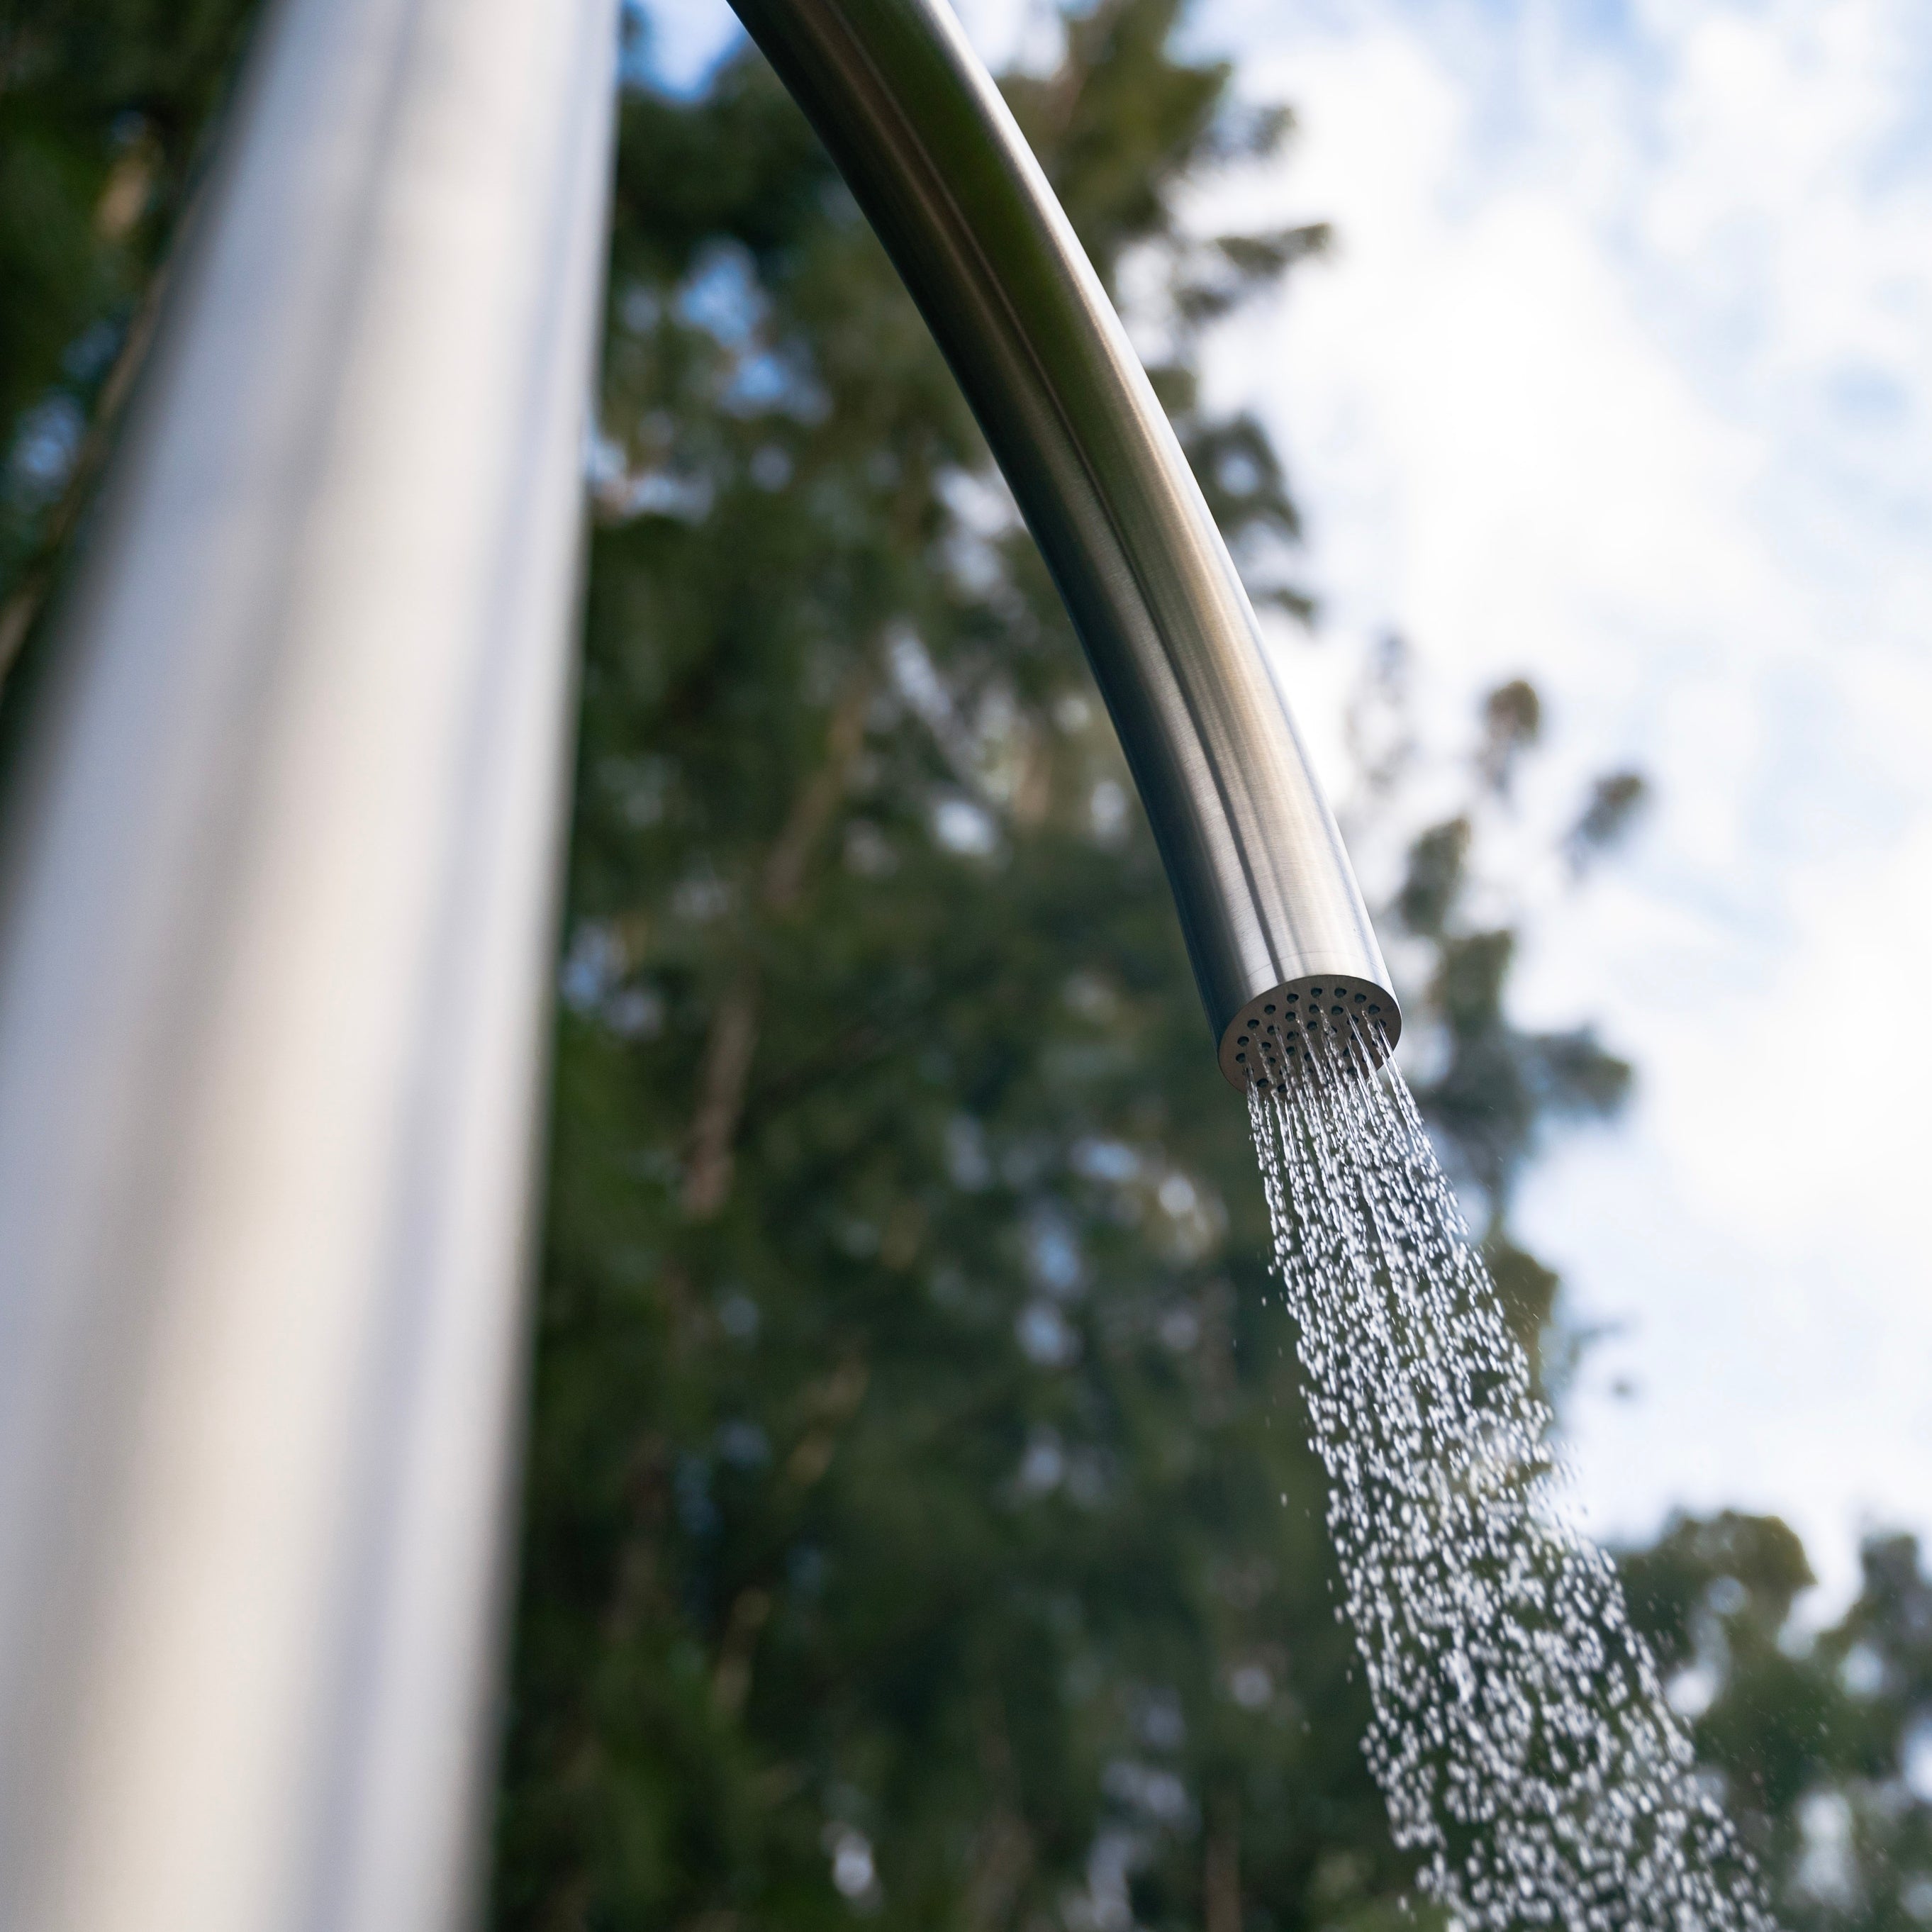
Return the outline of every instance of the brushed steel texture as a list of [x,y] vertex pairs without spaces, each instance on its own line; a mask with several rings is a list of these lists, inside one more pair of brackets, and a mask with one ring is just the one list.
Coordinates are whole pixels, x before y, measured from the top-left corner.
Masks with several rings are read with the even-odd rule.
[[494,1695],[526,1324],[526,1250],[572,700],[586,418],[602,274],[616,38],[614,0],[278,0],[260,29],[106,489],[20,733],[0,824],[0,1917],[12,1932],[439,1932],[470,1914],[494,1738]]
[[1085,648],[1158,842],[1224,1073],[1245,1085],[1232,1031],[1258,998],[1336,975],[1379,993],[1388,1046],[1400,1034],[1400,1011],[1339,832],[1269,668],[1251,604],[1173,432],[1104,290],[1002,98],[943,0],[733,0],[741,20],[811,120],[888,251],[954,371],[1057,583]]

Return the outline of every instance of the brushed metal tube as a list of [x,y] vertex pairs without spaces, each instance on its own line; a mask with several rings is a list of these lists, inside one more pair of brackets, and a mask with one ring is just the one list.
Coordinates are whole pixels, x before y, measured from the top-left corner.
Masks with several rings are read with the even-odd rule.
[[18,1932],[434,1932],[467,1915],[494,1736],[490,1707],[524,1332],[526,1249],[569,726],[585,426],[602,265],[616,38],[614,0],[278,0],[262,26],[38,688],[0,812],[0,1924]]
[[1400,1011],[1338,830],[1268,665],[1252,607],[1168,422],[1096,276],[1006,106],[943,0],[733,0],[740,20],[811,120],[888,251],[952,368],[1058,584],[1087,652],[1160,845],[1223,1072],[1238,1086],[1282,1064],[1291,1012],[1298,1029],[1369,1012],[1390,1046],[1400,1033]]

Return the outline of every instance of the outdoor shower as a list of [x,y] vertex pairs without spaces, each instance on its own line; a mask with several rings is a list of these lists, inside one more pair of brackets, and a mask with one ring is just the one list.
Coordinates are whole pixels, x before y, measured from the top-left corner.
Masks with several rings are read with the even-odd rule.
[[[527,1220],[568,717],[570,617],[616,43],[614,0],[274,0],[189,229],[79,569],[15,711],[0,841],[0,1922],[20,1932],[428,1931],[460,1919],[471,1888],[519,1392]],[[1313,1028],[1392,1044],[1400,1015],[1337,832],[1273,681],[1240,580],[1125,334],[993,86],[940,0],[741,0],[746,24],[816,124],[950,358],[1083,637],[1160,845],[1226,1076],[1273,1082]]]

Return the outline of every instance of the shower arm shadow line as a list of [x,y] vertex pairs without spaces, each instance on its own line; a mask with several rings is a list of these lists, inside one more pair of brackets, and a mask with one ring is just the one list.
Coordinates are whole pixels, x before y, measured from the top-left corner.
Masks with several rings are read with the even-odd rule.
[[1066,605],[1106,701],[1160,849],[1223,1073],[1239,1088],[1276,1078],[1311,1027],[1330,1029],[1351,1015],[1385,1052],[1401,1033],[1400,1010],[1340,836],[1270,667],[1253,610],[1185,457],[1105,291],[1000,94],[943,0],[732,0],[741,21],[809,118],[886,250],[957,377]]

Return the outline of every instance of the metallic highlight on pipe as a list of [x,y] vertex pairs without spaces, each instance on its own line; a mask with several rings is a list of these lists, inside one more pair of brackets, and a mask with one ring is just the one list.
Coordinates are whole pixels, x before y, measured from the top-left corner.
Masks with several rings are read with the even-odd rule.
[[894,262],[960,382],[1068,607],[1108,707],[1162,853],[1224,1075],[1238,1087],[1280,1078],[1291,1010],[1333,1024],[1336,1006],[1375,1020],[1363,1030],[1379,1056],[1400,1037],[1401,1012],[1340,835],[1268,666],[1252,606],[1165,415],[1091,266],[996,88],[943,0],[733,0],[740,17],[815,127]]
[[492,1751],[500,1612],[522,1388],[526,1250],[570,725],[585,426],[604,244],[616,32],[614,0],[277,0],[268,8],[68,600],[22,722],[0,837],[0,1923],[10,1932],[445,1932],[470,1918]]

